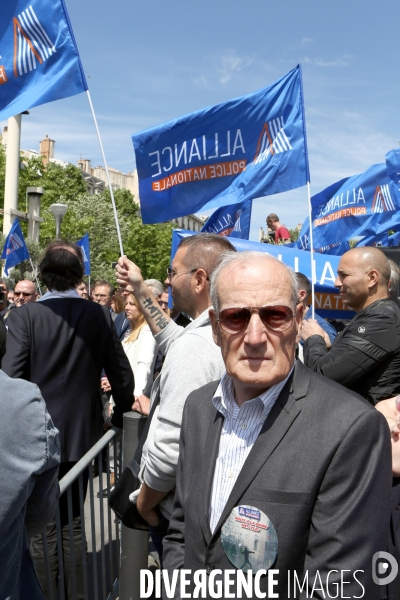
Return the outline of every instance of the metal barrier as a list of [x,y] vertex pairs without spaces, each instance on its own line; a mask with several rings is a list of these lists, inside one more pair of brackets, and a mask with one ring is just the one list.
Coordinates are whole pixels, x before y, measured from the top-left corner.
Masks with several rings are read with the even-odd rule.
[[[111,465],[117,481],[121,470],[133,455],[147,419],[134,411],[123,415],[123,431],[113,428],[106,432],[102,437],[89,451],[60,481],[60,501],[55,517],[42,534],[31,540],[31,551],[38,576],[47,600],[139,600],[140,569],[147,569],[149,533],[143,531],[131,530],[120,524],[103,494],[105,487],[109,493],[111,485]],[[96,480],[93,471],[93,460],[99,476]]]
[[[60,481],[60,502],[54,519],[41,534],[41,539],[31,540],[31,550],[38,576],[45,593],[46,600],[109,600],[118,598],[120,554],[120,525],[103,495],[103,489],[111,490],[111,471],[109,466],[113,464],[116,479],[118,479],[121,466],[121,430],[112,427]],[[97,467],[98,476],[96,482],[93,471]]]

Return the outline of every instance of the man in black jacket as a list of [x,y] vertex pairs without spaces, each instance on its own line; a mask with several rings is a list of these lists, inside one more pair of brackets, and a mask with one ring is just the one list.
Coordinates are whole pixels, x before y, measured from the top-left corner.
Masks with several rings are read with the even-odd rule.
[[[7,321],[8,329],[7,348],[2,363],[2,370],[12,378],[21,378],[36,384],[40,389],[51,417],[59,432],[61,451],[60,480],[85,453],[97,442],[103,431],[100,377],[104,367],[113,389],[115,406],[111,424],[122,428],[122,414],[131,410],[134,385],[131,367],[116,333],[108,307],[82,299],[74,288],[83,278],[83,266],[82,255],[78,247],[68,242],[56,241],[49,245],[39,267],[42,279],[49,291],[37,302],[28,303],[11,312]],[[81,566],[76,563],[81,554],[79,515],[79,487],[73,483],[72,491],[75,543],[76,547],[75,558],[78,598],[84,597],[80,594],[81,581]],[[46,573],[42,560],[43,550],[40,539],[33,549],[35,564],[43,588],[46,594]],[[68,517],[65,494],[60,501],[61,525],[66,526]],[[47,536],[50,548],[55,547],[55,524],[48,526]],[[57,578],[57,560],[53,554],[50,566],[54,583]]]
[[389,297],[388,284],[390,277],[390,266],[385,256],[379,249],[371,247],[359,247],[351,250],[344,254],[339,264],[335,286],[339,288],[344,303],[358,313],[336,338],[329,352],[322,337],[323,333],[317,322],[311,320],[303,322],[302,337],[304,341],[304,362],[309,368],[332,379],[363,396],[373,404],[400,393],[400,309]]

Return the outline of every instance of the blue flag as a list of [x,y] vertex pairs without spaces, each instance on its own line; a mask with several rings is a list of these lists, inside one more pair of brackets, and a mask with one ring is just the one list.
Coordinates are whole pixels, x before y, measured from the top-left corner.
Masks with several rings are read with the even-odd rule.
[[80,247],[81,249],[84,265],[84,274],[86,275],[90,275],[90,254],[89,237],[87,232],[86,235],[78,241],[77,240],[76,245]]
[[224,236],[236,237],[243,239],[249,239],[252,205],[252,200],[241,203],[222,207],[216,210],[209,218],[201,230],[201,232],[214,233]]
[[393,150],[386,155],[386,163],[373,165],[364,173],[350,177],[334,184],[325,190],[312,197],[313,239],[314,249],[321,248],[346,241],[359,236],[374,236],[396,228],[400,223],[400,193],[395,176],[399,180],[400,164],[400,150]]
[[254,198],[286,191],[305,185],[309,179],[309,174],[302,89],[301,68],[298,66],[278,81],[259,91],[177,119],[132,136],[138,173],[141,211],[143,223],[157,223],[194,213],[200,210],[240,203]]
[[30,258],[29,252],[25,242],[18,218],[15,218],[5,242],[1,258],[5,260],[4,272],[7,277],[9,269],[22,262]]
[[[350,250],[350,243],[346,240],[341,242],[332,243],[326,246],[318,248],[314,246],[314,252],[318,252],[324,254],[340,256],[349,250]],[[287,247],[291,246],[296,247],[302,250],[310,251],[310,237],[309,218],[307,217],[304,222],[297,241],[293,244],[289,245],[288,243]]]
[[359,240],[356,245],[357,247],[366,246],[387,247],[391,247],[398,246],[400,241],[400,232],[395,232],[389,235],[389,234],[386,230],[385,232],[375,235],[366,236]]
[[0,4],[0,121],[35,106],[81,93],[88,89],[66,8],[63,0],[3,0]]

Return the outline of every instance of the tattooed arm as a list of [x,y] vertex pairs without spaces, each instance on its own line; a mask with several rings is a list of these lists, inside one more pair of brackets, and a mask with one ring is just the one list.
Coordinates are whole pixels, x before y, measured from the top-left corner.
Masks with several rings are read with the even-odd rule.
[[116,266],[117,276],[116,274],[118,284],[124,288],[130,288],[150,328],[151,332],[155,335],[164,329],[168,324],[170,317],[163,312],[153,294],[144,282],[141,272],[138,266],[125,256],[120,258]]

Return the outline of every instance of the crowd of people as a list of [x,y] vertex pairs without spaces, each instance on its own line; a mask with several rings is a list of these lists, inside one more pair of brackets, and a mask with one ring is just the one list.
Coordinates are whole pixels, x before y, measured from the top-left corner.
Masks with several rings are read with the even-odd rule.
[[[310,281],[266,253],[237,252],[226,238],[212,234],[200,234],[182,239],[163,282],[143,278],[139,267],[123,256],[116,265],[117,290],[109,281],[97,281],[91,290],[86,287],[81,251],[73,243],[58,241],[48,245],[38,271],[47,291],[40,298],[32,281],[18,281],[11,299],[6,279],[0,280],[0,348],[3,414],[0,467],[6,477],[0,504],[0,563],[15,575],[0,579],[0,598],[40,600],[49,595],[41,533],[46,526],[52,587],[55,595],[58,574],[54,511],[58,500],[58,482],[110,426],[122,427],[122,413],[133,410],[152,417],[140,464],[141,487],[129,497],[150,527],[150,535],[159,555],[161,569],[191,569],[188,587],[193,593],[196,570],[205,570],[210,580],[221,578],[233,565],[224,549],[222,529],[237,506],[265,513],[275,528],[279,545],[273,568],[280,570],[276,590],[281,598],[287,598],[290,573],[296,572],[301,581],[307,572],[309,595],[316,577],[342,588],[342,597],[400,600],[399,577],[379,586],[371,568],[375,553],[389,551],[399,562],[400,468],[400,372],[400,309],[394,301],[400,274],[378,248],[356,248],[342,255],[335,284],[345,304],[357,314],[339,330],[309,309]],[[72,486],[74,544],[80,549],[79,488]],[[288,238],[276,215],[270,214],[268,224],[283,241]],[[60,498],[61,526],[68,527],[68,509]],[[76,563],[77,591],[80,598],[82,564]],[[261,592],[268,591],[268,571],[260,579]],[[350,574],[343,592],[343,570]],[[323,590],[311,597],[329,597]],[[66,587],[71,591],[66,564]],[[170,290],[174,309],[168,309]],[[246,549],[255,555],[257,545]]]

